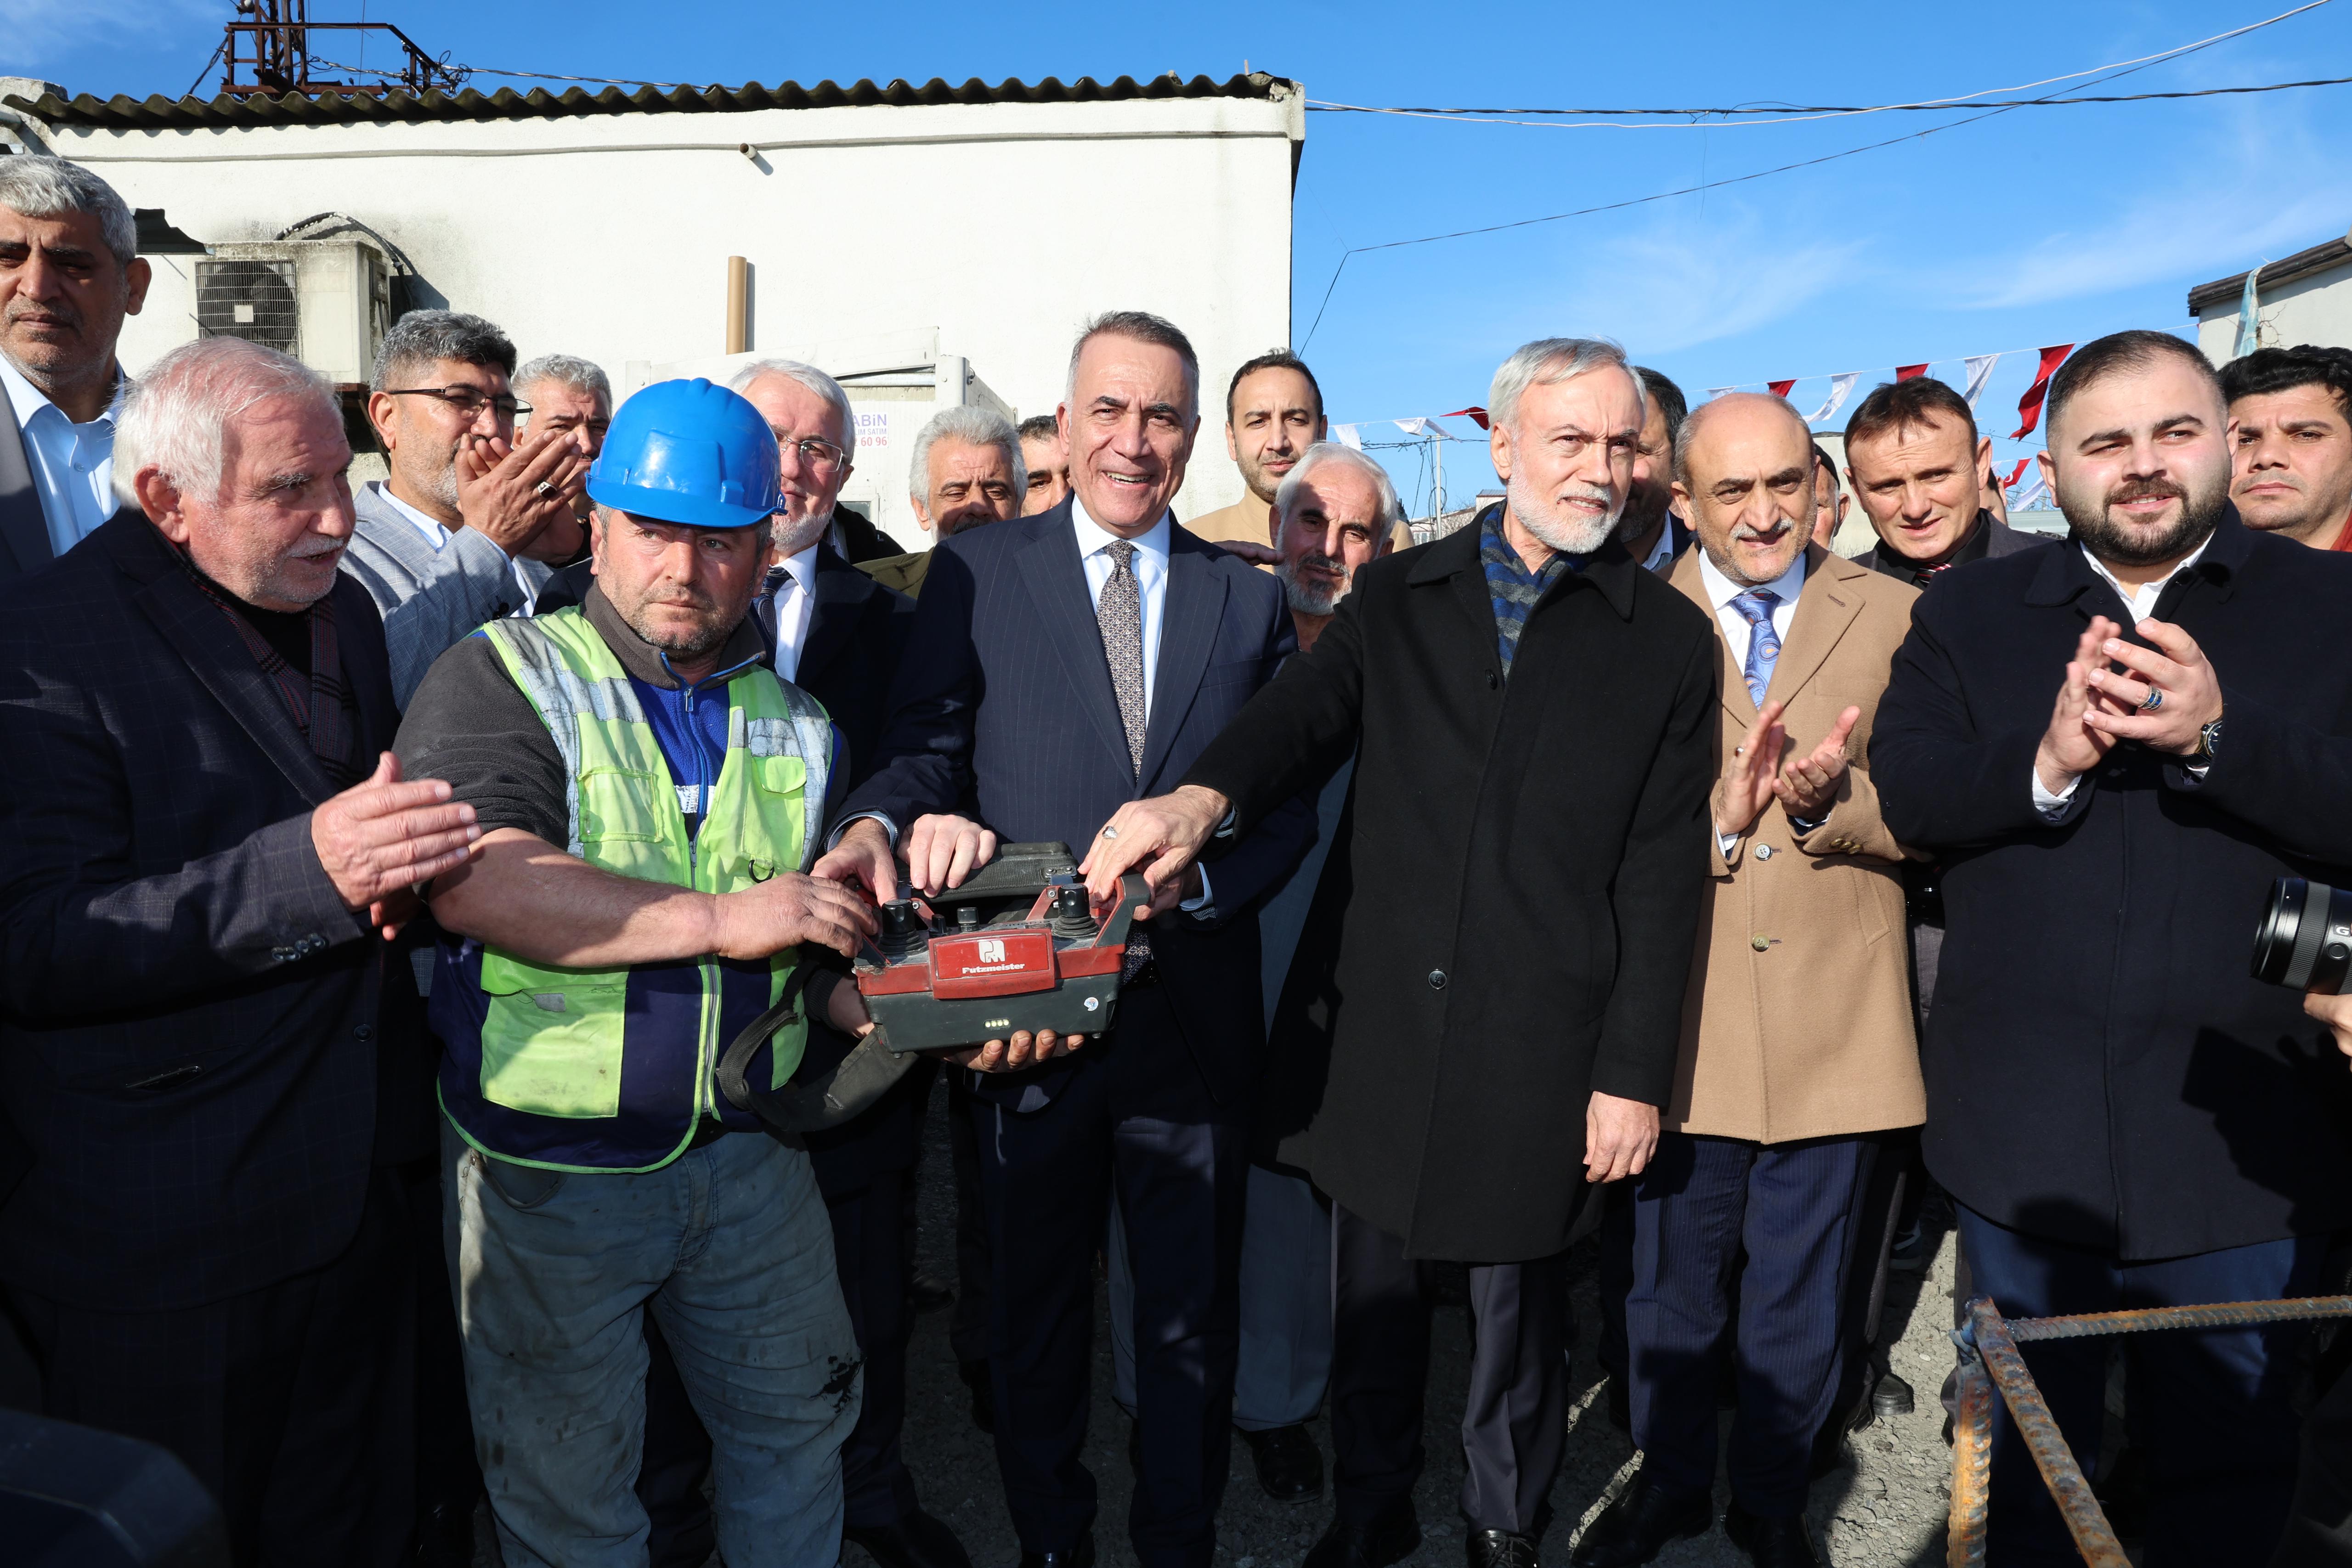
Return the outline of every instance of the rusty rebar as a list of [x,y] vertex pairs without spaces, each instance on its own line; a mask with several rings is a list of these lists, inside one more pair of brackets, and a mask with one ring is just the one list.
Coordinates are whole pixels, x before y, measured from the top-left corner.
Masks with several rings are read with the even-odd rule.
[[1976,1349],[2009,1409],[2012,1422],[2022,1437],[2089,1568],[2130,1568],[2121,1544],[2105,1516],[2066,1439],[2044,1401],[1995,1302],[1979,1296],[1970,1303],[1970,1326]]
[[1986,1562],[1991,1432],[1994,1393],[1992,1380],[1973,1348],[1965,1348],[1958,1376],[1958,1406],[1954,1424],[1954,1478],[1950,1503],[1948,1545],[1948,1568],[1984,1568]]
[[2352,1315],[2352,1296],[2338,1295],[2268,1301],[2165,1307],[2053,1317],[2005,1320],[2009,1336],[2017,1343],[2170,1329],[2203,1329],[2234,1327]]

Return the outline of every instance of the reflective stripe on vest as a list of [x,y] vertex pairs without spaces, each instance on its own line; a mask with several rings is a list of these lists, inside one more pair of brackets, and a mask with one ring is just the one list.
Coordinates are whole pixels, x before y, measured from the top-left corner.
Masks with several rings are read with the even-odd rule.
[[[533,619],[493,621],[482,630],[552,737],[566,769],[570,853],[614,874],[727,894],[806,866],[819,840],[832,753],[832,725],[820,705],[761,665],[743,670],[725,685],[729,711],[724,759],[691,841],[673,775],[625,667],[576,608]],[[478,1088],[488,1118],[613,1119],[621,1113],[624,1059],[631,1061],[632,1115],[677,1124],[676,1148],[639,1151],[647,1164],[566,1166],[577,1169],[653,1169],[683,1151],[713,1105],[712,1071],[720,1051],[721,967],[712,957],[699,962],[703,991],[696,1040],[633,1038],[628,1031],[628,967],[585,970],[543,967],[487,944],[481,953],[480,981],[485,1005]],[[781,1087],[798,1065],[805,1042],[804,1022],[778,1032],[772,1046],[772,1085]],[[790,948],[770,959],[768,997],[778,998],[798,957]],[[460,1132],[488,1154],[521,1159],[495,1146],[493,1127],[470,1128],[453,1113]]]

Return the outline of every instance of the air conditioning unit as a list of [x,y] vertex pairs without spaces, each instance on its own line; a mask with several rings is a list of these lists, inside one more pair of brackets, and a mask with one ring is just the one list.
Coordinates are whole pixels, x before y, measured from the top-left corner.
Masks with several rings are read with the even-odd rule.
[[336,384],[360,384],[370,380],[377,350],[391,321],[391,264],[384,252],[367,241],[341,239],[217,245],[195,263],[196,319],[201,335],[238,337],[298,357]]

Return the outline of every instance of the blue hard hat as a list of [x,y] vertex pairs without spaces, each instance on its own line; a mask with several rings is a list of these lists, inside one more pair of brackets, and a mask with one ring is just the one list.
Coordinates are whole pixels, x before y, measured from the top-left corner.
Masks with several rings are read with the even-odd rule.
[[780,507],[780,456],[774,437],[760,412],[742,396],[702,379],[665,381],[641,389],[616,410],[599,455],[589,471],[586,492],[594,504],[647,518],[704,528],[734,528],[762,525]]

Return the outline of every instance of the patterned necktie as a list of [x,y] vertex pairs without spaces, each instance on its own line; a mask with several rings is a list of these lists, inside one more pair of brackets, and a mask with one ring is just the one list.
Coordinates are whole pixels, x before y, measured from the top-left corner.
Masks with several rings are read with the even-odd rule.
[[1139,779],[1147,724],[1143,673],[1139,585],[1131,567],[1137,546],[1123,538],[1105,547],[1114,564],[1097,605],[1098,627],[1122,721],[1131,769]]
[[1751,628],[1742,674],[1754,704],[1762,706],[1780,650],[1780,642],[1772,622],[1772,610],[1780,602],[1777,595],[1768,589],[1757,589],[1739,594],[1730,602]]
[[[1129,540],[1117,540],[1105,548],[1114,565],[1097,605],[1098,627],[1119,710],[1132,770],[1139,779],[1147,723],[1144,692],[1139,584],[1131,568],[1137,547]],[[1132,926],[1121,963],[1120,983],[1131,982],[1151,959],[1151,946],[1147,926]]]

